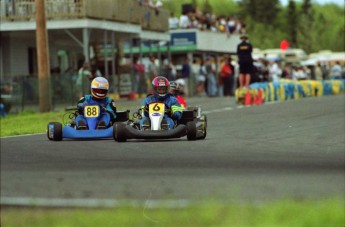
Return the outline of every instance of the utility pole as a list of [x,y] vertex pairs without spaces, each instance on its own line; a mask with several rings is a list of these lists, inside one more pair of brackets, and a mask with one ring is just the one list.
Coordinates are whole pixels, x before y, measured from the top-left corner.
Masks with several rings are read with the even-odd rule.
[[36,40],[38,64],[38,71],[39,93],[39,108],[40,112],[47,112],[51,111],[50,78],[49,50],[48,47],[48,36],[46,27],[45,4],[45,0],[35,0],[36,22]]

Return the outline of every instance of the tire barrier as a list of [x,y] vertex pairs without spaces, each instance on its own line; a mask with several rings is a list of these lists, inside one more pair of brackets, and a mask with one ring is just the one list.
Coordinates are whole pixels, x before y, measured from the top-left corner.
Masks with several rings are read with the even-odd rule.
[[249,89],[245,88],[237,88],[235,94],[236,100],[238,104],[247,105],[260,105],[266,102],[293,100],[295,100],[306,97],[319,96],[337,95],[345,92],[345,79],[337,80],[325,80],[325,81],[307,80],[296,81],[284,79],[278,82],[266,82],[254,83],[249,86]]

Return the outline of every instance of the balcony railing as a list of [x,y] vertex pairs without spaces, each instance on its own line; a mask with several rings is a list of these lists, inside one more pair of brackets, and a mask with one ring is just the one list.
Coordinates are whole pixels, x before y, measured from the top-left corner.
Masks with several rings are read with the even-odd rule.
[[[142,29],[163,32],[168,31],[168,27],[169,11],[160,8],[157,14],[152,8],[140,5],[137,0],[46,0],[45,4],[47,20],[72,19],[88,18],[136,24],[141,25]],[[7,0],[9,1],[0,0],[0,17],[1,21],[35,20],[35,0]]]

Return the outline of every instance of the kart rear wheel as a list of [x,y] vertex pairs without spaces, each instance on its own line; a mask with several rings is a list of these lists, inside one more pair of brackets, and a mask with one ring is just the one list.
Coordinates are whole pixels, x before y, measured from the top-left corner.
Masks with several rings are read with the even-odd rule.
[[200,119],[204,122],[205,128],[207,128],[207,116],[206,115],[202,115]]
[[58,122],[50,122],[47,127],[47,136],[49,140],[60,141],[62,140],[62,124]]
[[190,121],[188,122],[187,123],[187,139],[190,140],[196,140],[197,134],[197,130],[195,122],[191,121]]
[[114,123],[113,133],[113,137],[115,141],[120,142],[126,142],[127,139],[126,138],[125,129],[126,125],[121,123],[116,123],[115,125]]
[[203,122],[203,136],[199,139],[205,139],[207,135],[207,116],[206,115],[202,115],[201,118]]

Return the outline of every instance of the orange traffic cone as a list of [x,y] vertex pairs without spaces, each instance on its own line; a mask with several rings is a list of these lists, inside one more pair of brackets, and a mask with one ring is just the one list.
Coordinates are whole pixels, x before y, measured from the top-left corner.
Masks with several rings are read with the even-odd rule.
[[251,95],[248,89],[245,96],[245,103],[243,103],[247,106],[252,104],[251,99]]
[[135,93],[134,91],[130,93],[128,97],[128,100],[135,100],[137,95],[136,96],[136,91]]
[[258,94],[254,94],[253,97],[253,103],[254,105],[258,105]]
[[258,89],[258,96],[257,105],[262,105],[263,104],[262,89]]

